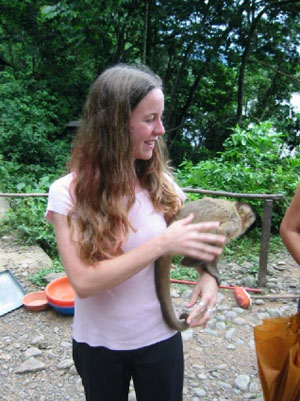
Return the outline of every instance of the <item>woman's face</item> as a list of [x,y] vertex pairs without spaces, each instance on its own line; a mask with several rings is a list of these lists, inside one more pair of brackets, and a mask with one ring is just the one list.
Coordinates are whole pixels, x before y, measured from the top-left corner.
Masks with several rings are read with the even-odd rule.
[[147,160],[151,158],[159,136],[163,135],[165,131],[161,118],[164,110],[164,96],[161,90],[157,88],[155,88],[148,93],[138,104],[132,112],[129,119],[129,126],[131,137],[134,160],[138,159]]

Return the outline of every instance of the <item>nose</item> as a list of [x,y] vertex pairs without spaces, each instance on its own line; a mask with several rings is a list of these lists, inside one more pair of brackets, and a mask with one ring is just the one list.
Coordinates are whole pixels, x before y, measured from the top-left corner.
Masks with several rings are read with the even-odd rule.
[[165,133],[165,129],[163,123],[161,119],[158,119],[155,127],[154,134],[157,135],[163,135]]

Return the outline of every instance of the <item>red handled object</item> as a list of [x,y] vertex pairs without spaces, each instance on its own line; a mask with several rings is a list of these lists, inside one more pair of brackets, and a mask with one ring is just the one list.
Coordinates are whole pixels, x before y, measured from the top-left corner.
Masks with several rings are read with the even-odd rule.
[[251,299],[249,294],[244,287],[240,287],[236,286],[234,288],[234,295],[239,306],[246,309],[247,308],[251,305]]

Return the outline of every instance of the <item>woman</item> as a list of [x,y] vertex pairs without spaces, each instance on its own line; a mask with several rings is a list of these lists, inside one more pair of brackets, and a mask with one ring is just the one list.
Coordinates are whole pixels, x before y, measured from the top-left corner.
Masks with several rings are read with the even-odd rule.
[[[76,293],[73,332],[73,356],[76,368],[82,379],[87,401],[124,401],[128,399],[129,384],[132,377],[138,401],[181,401],[183,384],[183,357],[181,335],[168,327],[163,320],[154,285],[154,261],[164,254],[189,256],[209,261],[221,253],[226,238],[208,232],[218,227],[218,222],[192,224],[192,215],[167,227],[167,223],[181,206],[184,196],[173,180],[165,160],[162,136],[165,132],[162,120],[164,105],[161,79],[145,67],[135,67],[127,65],[118,65],[105,70],[92,85],[85,106],[80,128],[72,150],[69,174],[53,183],[50,189],[47,213],[48,220],[54,225],[59,253],[67,275]],[[189,305],[194,306],[201,293],[201,301],[191,313],[188,322],[193,327],[206,324],[210,316],[208,309],[216,304],[217,285],[215,278],[203,271]]]
[[280,226],[280,234],[283,241],[287,249],[298,264],[300,264],[300,249],[299,245],[300,241],[300,183],[297,188],[296,192],[284,216]]

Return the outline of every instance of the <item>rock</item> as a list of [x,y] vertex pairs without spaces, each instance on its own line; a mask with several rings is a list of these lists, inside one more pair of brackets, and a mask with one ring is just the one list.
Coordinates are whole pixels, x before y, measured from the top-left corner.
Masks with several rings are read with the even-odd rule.
[[72,347],[72,343],[71,342],[63,341],[62,343],[61,341],[61,346],[65,348],[71,348]]
[[190,299],[192,295],[193,291],[193,289],[191,288],[187,288],[182,295],[182,298],[186,300]]
[[218,383],[220,387],[227,389],[231,389],[232,387],[230,384],[222,381],[219,381]]
[[187,341],[192,339],[193,337],[193,333],[194,333],[193,329],[188,329],[182,332],[182,337],[183,341]]
[[208,334],[214,336],[218,336],[218,334],[217,330],[214,330],[209,328],[205,328],[203,331],[203,333]]
[[231,320],[237,317],[237,312],[230,310],[232,311],[227,311],[229,312],[225,313],[225,316],[226,320]]
[[30,344],[33,345],[39,346],[40,344],[45,342],[45,340],[44,336],[40,335],[35,337],[31,340]]
[[286,269],[286,267],[282,265],[274,265],[273,268],[277,270],[282,271]]
[[235,328],[231,328],[227,330],[225,334],[225,337],[228,341],[228,339],[232,339],[236,333],[236,329]]
[[220,321],[216,323],[216,329],[220,330],[224,330],[226,329],[226,325],[225,322]]
[[205,394],[207,394],[205,390],[201,388],[194,388],[193,391],[198,397],[203,397],[207,395]]
[[257,382],[251,382],[249,386],[249,391],[252,393],[257,393],[259,390],[259,386]]
[[45,369],[45,364],[42,362],[37,360],[33,357],[31,357],[18,367],[14,372],[20,374],[30,372],[34,372]]
[[177,290],[173,288],[171,288],[170,293],[172,298],[178,298],[181,296],[179,295]]
[[261,312],[263,313],[258,313],[258,317],[261,321],[262,320],[269,318],[270,316],[268,312]]
[[44,276],[44,281],[45,279],[46,283],[49,283],[58,278],[62,277],[66,275],[67,274],[63,271],[64,272],[56,272],[50,273]]
[[66,359],[62,361],[58,364],[57,368],[60,369],[67,369],[73,366],[73,359]]
[[248,387],[250,381],[250,377],[247,375],[240,375],[235,379],[234,383],[235,387],[243,391],[245,391],[249,388]]
[[247,324],[246,320],[240,317],[236,317],[238,318],[233,319],[233,323],[241,326],[245,326]]
[[242,284],[245,288],[246,287],[252,288],[256,286],[256,279],[254,275],[248,275],[242,280]]
[[18,247],[8,248],[1,249],[0,256],[0,271],[5,270],[3,266],[9,266],[13,263],[18,265],[19,269],[18,272],[21,273],[30,271],[31,275],[39,271],[41,267],[45,268],[49,268],[53,267],[53,263],[51,259],[40,247],[36,246],[28,246],[24,247],[19,245]]
[[41,355],[42,353],[43,352],[39,349],[35,347],[30,347],[30,348],[26,350],[25,355],[26,358],[29,358]]
[[280,317],[281,314],[278,308],[269,308],[268,312],[271,318],[272,317]]

